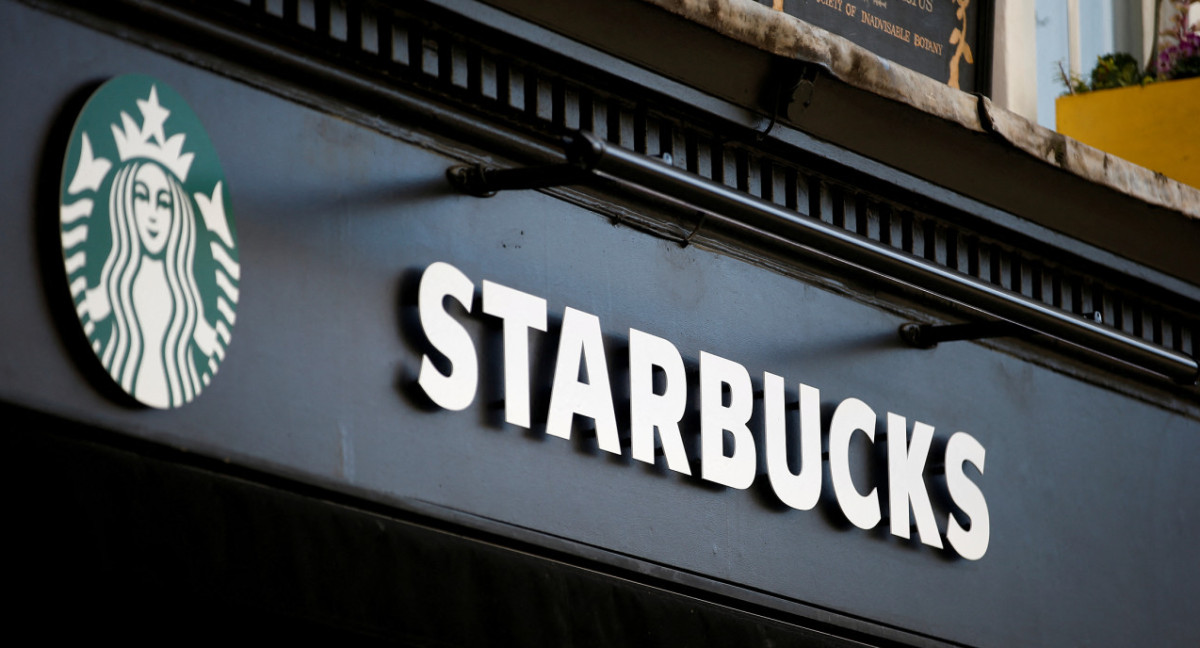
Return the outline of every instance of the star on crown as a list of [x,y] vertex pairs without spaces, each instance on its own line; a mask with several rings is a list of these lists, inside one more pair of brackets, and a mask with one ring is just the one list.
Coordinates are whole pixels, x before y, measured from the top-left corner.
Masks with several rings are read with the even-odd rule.
[[147,99],[138,99],[136,103],[144,121],[140,128],[128,113],[122,111],[120,115],[122,123],[121,129],[115,123],[110,125],[121,162],[137,158],[143,158],[156,161],[176,175],[181,182],[185,182],[194,157],[193,152],[183,153],[182,149],[186,138],[182,132],[167,139],[164,134],[163,125],[171,112],[161,106],[158,99],[156,86],[152,86]]

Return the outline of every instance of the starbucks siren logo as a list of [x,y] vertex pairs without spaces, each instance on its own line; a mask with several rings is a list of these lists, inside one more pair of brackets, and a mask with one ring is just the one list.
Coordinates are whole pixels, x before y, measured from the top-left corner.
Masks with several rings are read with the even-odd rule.
[[121,76],[104,83],[88,100],[72,131],[64,165],[60,196],[61,239],[67,277],[78,317],[93,351],[115,382],[139,402],[157,408],[174,408],[191,401],[208,385],[224,356],[236,315],[240,269],[236,233],[223,174],[209,138],[188,105],[167,85],[146,76]]

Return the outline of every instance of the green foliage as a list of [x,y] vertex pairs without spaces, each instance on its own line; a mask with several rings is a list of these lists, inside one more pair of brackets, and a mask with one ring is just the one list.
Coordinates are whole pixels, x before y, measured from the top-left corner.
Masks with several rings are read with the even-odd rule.
[[1176,79],[1182,79],[1196,77],[1200,77],[1200,55],[1194,55],[1189,57],[1176,60],[1171,73],[1171,78]]
[[1155,78],[1141,69],[1136,59],[1128,53],[1114,53],[1097,57],[1097,62],[1090,75],[1090,81],[1076,74],[1069,74],[1060,66],[1059,80],[1066,88],[1069,94],[1077,94],[1092,91],[1147,84],[1153,82]]
[[1091,74],[1090,90],[1099,90],[1138,85],[1142,84],[1144,76],[1136,59],[1128,53],[1115,53],[1098,57],[1097,63]]
[[1088,92],[1089,88],[1087,82],[1080,75],[1072,73],[1069,74],[1059,62],[1059,81],[1067,90],[1067,94],[1076,94]]

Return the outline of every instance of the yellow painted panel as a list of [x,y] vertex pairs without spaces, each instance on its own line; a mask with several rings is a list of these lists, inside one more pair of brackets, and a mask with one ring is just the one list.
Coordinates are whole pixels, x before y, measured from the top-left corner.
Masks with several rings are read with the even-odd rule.
[[1056,101],[1057,131],[1082,142],[1200,189],[1200,77],[1133,87],[1099,91],[1061,97]]

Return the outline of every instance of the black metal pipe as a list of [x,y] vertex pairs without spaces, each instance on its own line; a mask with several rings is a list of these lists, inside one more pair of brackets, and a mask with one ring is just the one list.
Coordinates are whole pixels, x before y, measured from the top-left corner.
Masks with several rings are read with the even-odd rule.
[[988,313],[1012,324],[1165,376],[1184,384],[1195,384],[1200,367],[1195,359],[1177,351],[1164,348],[1133,336],[938,265],[815,219],[807,218],[785,208],[667,164],[660,160],[607,144],[590,133],[579,133],[567,150],[572,163],[661,194],[780,237],[797,246]]
[[452,185],[460,191],[478,197],[489,197],[502,190],[537,189],[585,183],[590,174],[588,170],[573,164],[559,164],[542,166],[506,168],[498,168],[481,165],[465,165],[452,167],[447,170],[447,176]]
[[1037,333],[1027,328],[1004,320],[988,321],[946,325],[936,325],[912,323],[901,325],[899,332],[901,339],[910,345],[919,348],[932,348],[943,342],[1003,337],[1027,337]]

